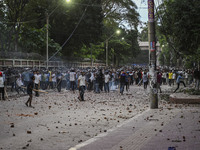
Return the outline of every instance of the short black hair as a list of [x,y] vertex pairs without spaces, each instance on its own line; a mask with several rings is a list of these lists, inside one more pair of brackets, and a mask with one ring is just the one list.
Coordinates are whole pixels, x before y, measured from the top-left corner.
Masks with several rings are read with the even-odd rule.
[[33,76],[31,76],[31,80],[35,80],[35,77]]

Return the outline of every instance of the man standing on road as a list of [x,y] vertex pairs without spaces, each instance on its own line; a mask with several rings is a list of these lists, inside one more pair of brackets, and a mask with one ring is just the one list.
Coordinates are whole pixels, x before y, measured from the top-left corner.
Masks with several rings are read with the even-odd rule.
[[157,72],[157,89],[161,91],[159,92],[162,93],[161,88],[161,86],[160,88],[162,80],[162,76],[161,72]]
[[27,93],[29,96],[29,97],[26,103],[25,103],[27,107],[30,106],[28,107],[32,107],[31,102],[32,104],[32,96],[33,98],[32,93],[34,86],[34,81],[35,79],[33,75],[31,78],[31,81],[28,83],[27,88]]
[[57,80],[57,88],[58,92],[61,92],[62,79],[62,75],[60,71],[59,70],[56,76],[57,78],[56,82]]
[[142,78],[144,87],[144,89],[147,89],[148,81],[148,77],[146,71],[145,71]]
[[109,88],[110,74],[109,76],[108,72],[107,70],[104,76],[105,80],[104,83],[105,81],[104,86],[104,88],[106,93],[109,93],[110,89]]
[[172,80],[173,74],[171,70],[168,74],[169,84],[170,87],[172,83]]
[[70,74],[70,87],[72,90],[74,94],[75,86],[76,73],[74,69],[71,69],[69,76]]
[[81,101],[84,101],[84,94],[86,86],[86,79],[85,74],[82,70],[81,74],[78,79],[78,83],[79,95],[78,99]]
[[4,89],[4,81],[2,72],[0,72],[0,93],[2,93],[2,99],[5,100],[4,93],[5,92]]
[[[39,87],[41,79],[41,73],[40,75],[38,70],[34,75],[35,79],[34,84],[35,82],[35,89],[38,90],[39,90]],[[39,97],[39,92],[38,91],[34,92],[36,93],[36,97]]]
[[120,77],[120,91],[121,95],[123,95],[125,83],[126,82],[125,77],[125,72],[122,70]]

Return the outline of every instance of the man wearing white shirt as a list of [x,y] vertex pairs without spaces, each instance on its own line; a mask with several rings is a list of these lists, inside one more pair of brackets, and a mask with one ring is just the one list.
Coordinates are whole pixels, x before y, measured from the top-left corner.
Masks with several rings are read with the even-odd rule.
[[74,92],[75,88],[75,85],[76,73],[74,69],[73,68],[70,72],[70,85],[73,92]]
[[5,100],[4,93],[5,92],[4,89],[4,83],[5,81],[3,77],[3,73],[1,71],[0,74],[0,92],[2,95],[2,99]]
[[92,91],[93,87],[94,75],[94,74],[91,70],[90,75],[89,81],[88,85],[89,83],[89,89],[88,87],[89,91]]
[[81,72],[81,74],[78,79],[78,83],[79,95],[78,99],[81,101],[84,101],[84,95],[86,84],[86,78],[84,72]]
[[19,90],[23,92],[24,94],[25,92],[23,88],[22,89],[23,84],[20,74],[18,77],[17,75],[16,84],[16,90],[19,95]]
[[[34,82],[36,91],[37,90],[39,90],[39,86],[41,78],[41,73],[40,75],[38,70],[34,75],[35,79]],[[35,92],[37,97],[39,97],[39,92],[37,91]]]
[[105,79],[105,86],[104,84],[105,88],[105,92],[107,93],[108,92],[109,94],[109,87],[110,75],[108,73],[107,71],[104,77]]

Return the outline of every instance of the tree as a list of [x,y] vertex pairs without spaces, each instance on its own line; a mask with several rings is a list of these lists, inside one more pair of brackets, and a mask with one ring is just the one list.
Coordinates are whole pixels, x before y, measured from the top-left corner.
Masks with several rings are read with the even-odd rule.
[[166,41],[171,47],[177,56],[185,57],[185,55],[198,55],[198,50],[200,46],[200,1],[193,0],[189,1],[185,0],[165,0],[159,7],[159,11],[157,12],[160,22],[159,32],[165,37]]
[[17,53],[18,49],[18,42],[19,36],[21,25],[20,21],[21,22],[22,22],[25,15],[24,10],[28,2],[28,0],[5,0],[4,3],[4,4],[6,7],[6,14],[5,16],[10,23],[9,24],[10,27],[12,27],[13,35],[14,45],[14,49]]
[[104,23],[108,25],[112,25],[117,23],[118,24],[124,28],[125,28],[128,24],[129,28],[137,30],[137,28],[139,21],[139,15],[137,11],[136,12],[137,7],[135,3],[131,0],[114,0],[116,1],[110,0],[104,0],[102,6],[103,6],[104,18]]
[[[4,1],[0,0],[0,14],[2,18],[0,21],[0,27],[2,30],[0,39],[1,43],[1,51],[12,51],[17,44],[17,51],[30,52],[37,52],[44,56],[46,53],[46,42],[47,18],[49,18],[49,35],[48,39],[49,43],[49,57],[54,56],[54,54],[59,54],[59,56],[64,56],[70,58],[80,57],[81,59],[85,57],[91,57],[90,53],[92,50],[92,59],[98,59],[105,60],[105,47],[103,47],[102,42],[104,41],[120,27],[123,31],[123,35],[125,38],[126,43],[121,42],[119,37],[111,39],[117,41],[112,45],[122,44],[128,53],[122,53],[120,58],[125,58],[125,56],[133,56],[137,54],[137,25],[139,21],[138,17],[139,15],[136,11],[136,4],[130,0],[105,1],[101,0],[73,0],[73,3],[68,4],[63,0],[6,0]],[[129,26],[129,30],[124,31],[127,26]],[[131,47],[126,46],[126,44],[131,45]],[[111,47],[110,51],[112,51]]]
[[148,27],[146,23],[145,25],[142,29],[141,34],[140,32],[139,37],[140,41],[148,41]]

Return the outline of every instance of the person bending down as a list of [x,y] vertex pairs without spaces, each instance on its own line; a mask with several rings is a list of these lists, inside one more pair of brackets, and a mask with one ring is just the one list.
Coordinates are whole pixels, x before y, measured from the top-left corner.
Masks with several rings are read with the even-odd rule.
[[181,82],[184,86],[185,87],[186,87],[185,83],[183,83],[185,82],[180,80],[183,79],[182,74],[181,74],[177,77],[176,84],[177,82],[177,87],[175,91],[174,90],[174,94],[179,88]]

